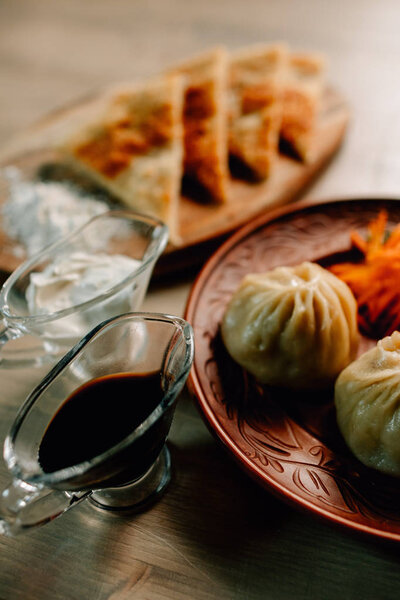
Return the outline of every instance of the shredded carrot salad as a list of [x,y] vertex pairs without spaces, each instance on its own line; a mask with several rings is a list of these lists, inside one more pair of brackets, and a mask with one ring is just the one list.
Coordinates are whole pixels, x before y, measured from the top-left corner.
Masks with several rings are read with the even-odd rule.
[[383,210],[379,214],[377,218],[368,224],[368,236],[366,240],[357,232],[352,231],[350,235],[352,245],[358,249],[363,255],[362,261],[356,263],[346,262],[334,265],[330,267],[331,272],[348,284],[356,299],[358,307],[358,324],[361,331],[371,337],[378,339],[390,334],[400,327],[400,223],[391,232],[387,232],[387,212]]

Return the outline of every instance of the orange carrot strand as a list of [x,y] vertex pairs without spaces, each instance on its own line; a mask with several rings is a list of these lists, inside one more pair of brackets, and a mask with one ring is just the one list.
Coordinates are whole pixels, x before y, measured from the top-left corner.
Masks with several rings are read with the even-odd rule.
[[364,239],[357,231],[351,231],[350,238],[352,245],[364,255],[362,262],[353,263],[349,262],[332,265],[330,269],[335,275],[347,283],[352,290],[358,304],[358,323],[361,330],[368,335],[379,338],[391,333],[400,326],[400,223],[388,234],[387,229],[388,213],[383,209],[375,219],[368,224],[368,239]]

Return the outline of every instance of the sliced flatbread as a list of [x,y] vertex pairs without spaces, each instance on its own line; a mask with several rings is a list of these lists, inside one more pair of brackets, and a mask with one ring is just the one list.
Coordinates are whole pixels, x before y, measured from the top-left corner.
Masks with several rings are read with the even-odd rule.
[[313,158],[311,145],[312,137],[319,108],[324,84],[324,78],[325,62],[322,56],[312,53],[293,53],[289,58],[283,101],[283,112],[280,136],[302,160],[307,161]]
[[211,199],[224,203],[227,199],[228,167],[227,134],[227,79],[228,57],[227,51],[223,47],[218,47],[184,64],[175,67],[172,71],[183,74],[185,78],[185,95],[183,119],[184,129],[184,174],[200,183]]
[[182,170],[183,146],[182,114],[183,104],[183,77],[175,75],[156,78],[139,86],[121,86],[110,91],[104,114],[95,122],[84,128],[62,145],[61,151],[75,166],[82,170],[110,192],[124,204],[136,210],[159,218],[169,226],[170,238],[173,243],[179,243],[178,220],[178,207]]
[[257,178],[264,179],[270,174],[271,168],[278,153],[280,123],[281,125],[283,80],[288,54],[288,48],[283,44],[273,44],[246,48],[232,54],[230,61],[229,76],[229,152],[245,164]]

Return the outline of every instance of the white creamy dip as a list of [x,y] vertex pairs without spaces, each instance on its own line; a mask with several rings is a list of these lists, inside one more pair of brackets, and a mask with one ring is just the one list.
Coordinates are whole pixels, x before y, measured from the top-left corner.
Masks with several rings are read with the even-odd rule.
[[82,252],[75,252],[67,257],[50,264],[41,272],[32,273],[26,293],[26,297],[30,314],[48,314],[78,305],[92,299],[108,290],[138,269],[142,262],[123,255],[111,255],[103,253],[95,254],[89,254]]

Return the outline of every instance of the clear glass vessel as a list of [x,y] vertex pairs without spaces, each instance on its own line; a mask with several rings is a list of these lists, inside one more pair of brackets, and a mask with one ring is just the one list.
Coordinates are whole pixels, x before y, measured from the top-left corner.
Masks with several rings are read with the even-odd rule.
[[[0,347],[10,340],[28,334],[39,340],[44,349],[44,358],[48,354],[56,355],[64,352],[80,339],[97,324],[106,319],[119,314],[140,309],[156,261],[165,248],[168,237],[168,228],[159,220],[127,210],[113,210],[94,217],[85,225],[57,242],[49,246],[16,269],[3,285],[0,294],[0,312],[3,318],[4,328],[0,335]],[[98,290],[91,280],[84,290],[86,300],[82,301],[73,294],[68,305],[60,310],[42,309],[33,309],[28,300],[32,274],[41,274],[61,262],[68,265],[68,259],[79,254],[88,256],[121,255],[135,260],[131,271],[125,271],[121,278],[115,277],[112,284],[107,284],[107,277],[104,278]],[[18,357],[1,349],[0,356],[3,366],[19,366]],[[39,352],[35,361],[40,364],[43,360]]]
[[[11,485],[2,492],[0,503],[0,532],[11,535],[33,526],[43,524],[61,514],[78,502],[88,497],[99,506],[110,509],[125,509],[140,510],[160,495],[170,480],[170,457],[165,443],[170,427],[177,397],[185,382],[193,360],[194,346],[192,327],[185,321],[177,317],[153,313],[128,313],[105,321],[96,327],[68,352],[31,393],[19,411],[4,444],[4,459],[13,479]],[[49,472],[44,471],[39,460],[41,444],[52,420],[70,395],[87,382],[115,374],[129,374],[155,373],[160,375],[161,395],[149,408],[150,412],[138,423],[134,423],[131,430],[112,446],[82,462]],[[67,454],[81,441],[73,426],[66,436],[62,452]],[[139,409],[152,400],[149,396],[135,397],[134,388],[125,392],[127,402],[138,402]],[[107,399],[110,416],[117,417],[115,395],[112,391]],[[98,429],[94,413],[91,428],[87,432],[88,438],[95,440]]]

